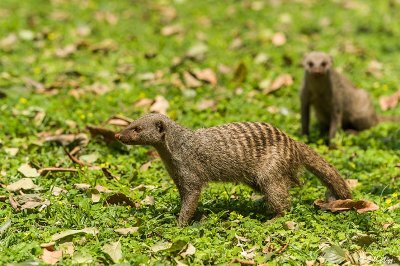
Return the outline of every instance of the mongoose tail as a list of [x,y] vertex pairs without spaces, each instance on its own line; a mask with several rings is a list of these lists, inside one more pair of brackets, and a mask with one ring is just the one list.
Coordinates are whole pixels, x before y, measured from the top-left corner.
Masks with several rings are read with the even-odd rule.
[[345,180],[341,177],[337,170],[318,154],[308,146],[302,143],[298,143],[301,147],[300,149],[303,153],[304,164],[306,169],[318,177],[334,196],[337,199],[351,199],[352,197],[351,191]]

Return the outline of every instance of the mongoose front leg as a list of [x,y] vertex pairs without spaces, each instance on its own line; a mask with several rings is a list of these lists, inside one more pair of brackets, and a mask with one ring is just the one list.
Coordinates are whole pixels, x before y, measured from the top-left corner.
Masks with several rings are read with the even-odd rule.
[[340,110],[336,108],[335,107],[332,113],[329,128],[329,142],[331,145],[331,141],[335,136],[338,130],[339,129],[341,128],[342,120],[342,114]]
[[305,82],[304,82],[301,89],[301,116],[302,134],[305,135],[309,135],[309,130],[310,112],[310,105],[308,92],[306,88]]
[[201,191],[199,190],[185,190],[183,187],[180,191],[181,199],[181,208],[178,220],[178,225],[181,226],[185,226],[193,216],[196,210]]
[[291,204],[289,190],[286,183],[281,182],[286,178],[281,178],[278,173],[274,175],[274,179],[267,179],[263,185],[261,189],[265,197],[266,202],[268,206],[269,206],[273,213],[274,217],[278,217],[283,215],[289,209]]

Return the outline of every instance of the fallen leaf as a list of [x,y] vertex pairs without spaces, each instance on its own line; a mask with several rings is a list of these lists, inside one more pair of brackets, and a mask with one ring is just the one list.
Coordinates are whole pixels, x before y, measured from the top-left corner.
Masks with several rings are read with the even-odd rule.
[[133,120],[123,116],[117,115],[115,115],[108,119],[106,123],[112,125],[124,127],[128,126]]
[[143,191],[147,189],[151,190],[156,188],[156,186],[151,185],[147,185],[141,184],[131,189],[132,191],[136,190]]
[[202,101],[198,103],[197,108],[200,111],[207,110],[207,109],[211,110],[215,110],[215,108],[217,104],[214,100],[209,100],[206,99],[202,100]]
[[101,169],[103,173],[106,177],[107,179],[112,180],[112,179],[119,180],[120,178],[120,177],[113,175],[108,169],[103,167],[102,169],[101,167]]
[[116,15],[110,11],[106,10],[100,10],[102,11],[97,11],[94,16],[97,21],[101,22],[105,22],[111,25],[115,25],[117,24],[119,19],[117,15]]
[[149,248],[153,252],[157,252],[169,249],[172,245],[172,243],[162,241],[158,242]]
[[358,186],[359,184],[358,185],[358,180],[356,179],[346,179],[346,182],[351,189],[352,189]]
[[131,227],[127,228],[120,228],[113,230],[119,234],[124,235],[132,234],[138,231],[139,227]]
[[66,190],[59,187],[54,186],[51,191],[52,193],[52,195],[57,196],[58,196],[63,193],[64,193],[68,192]]
[[358,250],[351,254],[348,251],[346,254],[346,258],[348,262],[353,265],[371,265],[371,262],[373,262],[373,257],[369,255],[367,255],[364,251],[360,250]]
[[273,35],[271,40],[272,42],[275,46],[281,46],[285,44],[286,42],[286,38],[285,34],[281,32],[278,32],[274,34]]
[[183,28],[182,26],[178,24],[173,24],[175,25],[170,25],[164,26],[161,30],[161,34],[164,36],[170,36],[178,34],[183,33]]
[[188,265],[182,262],[175,258],[174,257],[174,261],[175,261],[177,266],[188,266]]
[[183,77],[185,85],[190,88],[196,88],[201,86],[202,84],[201,82],[196,79],[193,75],[186,71],[184,72],[183,73]]
[[36,194],[22,194],[24,195],[12,196],[10,194],[9,199],[10,203],[15,210],[34,209],[40,206],[39,210],[40,210],[50,205],[50,201],[43,199],[40,195]]
[[122,249],[121,244],[118,240],[118,242],[113,242],[105,244],[102,248],[102,251],[108,255],[114,263],[119,263],[122,259],[123,255],[122,254]]
[[113,192],[109,189],[100,185],[96,185],[95,188],[98,192],[103,193],[110,193]]
[[213,85],[216,85],[217,83],[217,77],[214,71],[210,68],[206,68],[206,69],[194,71],[194,74],[196,78],[200,80],[205,81]]
[[291,75],[289,74],[283,74],[281,75],[280,75],[271,82],[267,87],[263,88],[263,93],[266,94],[270,93],[279,89],[283,87],[289,86],[293,84],[293,79]]
[[129,197],[122,193],[117,193],[107,197],[107,198],[104,203],[104,205],[111,204],[119,204],[123,203],[128,205],[133,208],[139,207],[137,205],[137,204],[132,201]]
[[[29,164],[23,164],[18,168],[18,172],[19,172],[25,176],[26,177],[38,177],[40,175],[36,169],[31,167]],[[27,182],[29,181],[24,180]]]
[[90,254],[78,252],[74,252],[73,256],[72,257],[72,264],[89,264],[93,263],[93,258]]
[[393,225],[394,223],[395,222],[391,222],[383,224],[382,228],[383,226],[383,229],[387,230],[385,229],[387,229]]
[[37,189],[38,187],[38,186],[34,184],[31,178],[23,178],[19,180],[7,186],[6,185],[6,190],[14,192],[12,191],[26,190],[30,190]]
[[243,42],[241,38],[239,37],[237,37],[233,39],[229,46],[229,49],[234,50],[238,49],[242,47],[243,47]]
[[140,172],[144,172],[148,170],[153,162],[153,160],[152,160],[150,161],[149,161],[140,166],[139,170]]
[[292,221],[287,221],[285,222],[283,227],[287,230],[295,230],[297,226],[297,223],[296,223]]
[[145,199],[142,200],[142,204],[147,205],[153,205],[155,204],[155,200],[153,196],[146,196]]
[[53,235],[51,238],[52,241],[56,241],[64,238],[67,237],[78,234],[88,234],[95,235],[99,233],[99,231],[97,228],[89,227],[90,228],[86,228],[78,230],[67,230]]
[[195,254],[196,250],[196,248],[190,243],[188,243],[181,251],[179,254],[182,258],[184,258],[191,255]]
[[400,90],[389,96],[384,96],[380,97],[379,101],[381,109],[384,111],[388,110],[389,109],[395,108],[400,101]]
[[77,48],[75,44],[69,44],[64,47],[60,48],[58,48],[55,50],[55,54],[56,56],[61,58],[65,58],[71,55],[76,52]]
[[[46,142],[56,142],[62,145],[63,146],[67,146],[73,144],[75,144],[79,146],[85,146],[89,143],[89,139],[87,135],[83,133],[78,133],[80,134],[66,134],[52,135],[48,135],[42,134],[43,136],[42,140]],[[38,137],[41,137],[40,133]]]
[[73,242],[66,242],[59,244],[59,250],[63,252],[63,254],[66,254],[70,256],[73,256],[75,249]]
[[316,262],[316,260],[306,260],[305,262],[306,266],[314,266]]
[[4,50],[8,50],[12,49],[18,40],[17,35],[15,33],[11,33],[7,35],[7,36],[0,40],[0,48]]
[[154,100],[152,99],[146,98],[142,98],[144,99],[141,99],[135,102],[134,105],[135,108],[150,108],[150,107],[154,102]]
[[102,41],[101,42],[90,46],[90,50],[95,53],[98,52],[103,52],[105,53],[117,50],[118,48],[118,46],[114,40],[110,39],[106,39]]
[[18,153],[19,149],[20,148],[4,148],[4,151],[9,155],[13,157]]
[[373,60],[369,62],[367,68],[367,73],[370,74],[376,78],[378,78],[382,77],[383,64],[375,60]]
[[92,163],[96,162],[99,157],[99,154],[97,153],[91,153],[93,154],[82,155],[78,158],[82,161],[88,164],[92,164]]
[[346,261],[346,250],[343,249],[338,246],[332,246],[323,250],[323,258],[325,259],[329,262],[335,264],[340,264]]
[[91,186],[89,184],[83,183],[78,183],[74,184],[74,187],[79,190],[81,191],[85,191],[89,189]]
[[106,143],[110,143],[118,141],[115,138],[115,132],[112,130],[98,126],[88,125],[86,127],[89,131],[92,136],[95,137],[101,137]]
[[[91,199],[93,203],[96,203],[100,201],[101,197],[97,190],[94,189],[90,194],[91,194]],[[96,192],[98,193],[95,193]]]
[[43,249],[43,253],[41,256],[41,260],[46,263],[52,265],[56,265],[58,261],[62,258],[62,251],[50,251],[45,248]]
[[375,238],[370,235],[366,234],[356,233],[351,239],[352,241],[358,245],[363,246],[368,246],[374,242],[375,242]]
[[378,210],[379,206],[371,202],[365,200],[361,200],[357,201],[351,199],[341,200],[336,200],[328,202],[323,201],[323,200],[318,199],[314,201],[314,204],[319,207],[323,210],[328,210],[333,212],[346,211],[354,209],[360,214],[365,212]]
[[247,68],[246,66],[242,61],[236,68],[234,72],[234,74],[233,81],[239,84],[246,80],[247,74]]
[[40,247],[45,248],[50,251],[54,251],[55,249],[55,244],[56,244],[53,240],[52,242],[44,243],[40,244]]
[[22,40],[29,41],[33,40],[35,36],[34,32],[33,32],[29,30],[23,29],[18,32],[18,34],[20,39]]
[[0,236],[2,236],[8,229],[9,227],[10,229],[12,222],[11,224],[11,220],[7,220],[7,221],[3,223],[0,227]]
[[259,65],[267,63],[269,59],[269,56],[267,54],[263,53],[260,53],[256,55],[254,59],[254,62],[257,64],[261,64]]
[[229,264],[233,264],[238,263],[241,265],[253,265],[257,264],[253,261],[255,260],[248,260],[237,258],[233,258],[235,259],[231,260]]
[[185,55],[185,57],[193,60],[199,60],[199,61],[204,59],[208,50],[208,48],[206,44],[202,43],[198,43],[193,46],[189,48]]
[[154,112],[159,113],[165,115],[167,114],[167,111],[169,107],[169,103],[163,96],[159,95],[155,97],[155,102],[151,105],[150,110],[150,112]]
[[394,205],[389,207],[388,208],[389,211],[393,211],[399,208],[400,208],[400,203],[398,203]]

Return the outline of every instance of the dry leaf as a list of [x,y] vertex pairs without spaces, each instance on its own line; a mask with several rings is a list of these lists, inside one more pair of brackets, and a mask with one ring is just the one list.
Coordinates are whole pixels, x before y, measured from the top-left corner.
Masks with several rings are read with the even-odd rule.
[[89,184],[81,183],[76,183],[78,184],[74,184],[74,187],[79,190],[82,191],[84,191],[88,190],[91,186]]
[[146,108],[144,109],[150,108],[150,107],[154,102],[154,100],[152,99],[146,98],[142,98],[144,99],[141,99],[135,102],[134,105],[135,108]]
[[112,130],[98,126],[88,125],[86,127],[89,131],[92,136],[95,137],[99,136],[100,137],[107,143],[110,144],[108,143],[116,142],[115,135],[116,132],[115,132]]
[[33,183],[32,179],[28,178],[23,178],[13,183],[6,186],[6,190],[14,192],[12,191],[27,190],[31,190],[36,189],[39,187]]
[[[101,197],[97,190],[94,189],[91,193],[91,199],[93,203],[98,203],[100,201]],[[98,193],[95,193],[96,192]]]
[[285,34],[281,32],[279,32],[275,33],[272,37],[272,43],[276,46],[281,46],[285,44],[286,42],[286,38]]
[[75,44],[70,44],[62,48],[58,48],[55,50],[55,54],[56,56],[61,58],[65,58],[71,55],[76,52],[77,48]]
[[77,173],[78,171],[77,169],[73,168],[66,168],[52,167],[48,167],[46,168],[42,168],[38,170],[39,174],[43,176],[50,172],[68,172]]
[[196,88],[201,86],[203,84],[198,80],[191,74],[189,72],[185,71],[184,73],[183,71],[183,77],[185,85],[190,88]]
[[98,157],[99,159],[99,154],[97,153],[91,153],[93,154],[82,155],[78,158],[82,161],[87,164],[92,164],[97,161]]
[[122,193],[117,193],[107,197],[107,198],[104,203],[104,205],[111,204],[113,205],[118,204],[124,203],[124,204],[128,205],[133,208],[137,208],[138,206],[137,204],[132,201],[129,197]]
[[133,120],[123,116],[118,115],[114,115],[105,122],[108,124],[118,126],[125,127],[129,125]]
[[382,77],[383,64],[375,60],[373,60],[369,62],[367,69],[367,73],[371,74],[372,75],[376,78],[378,78]]
[[307,260],[305,262],[306,266],[314,266],[316,262],[315,260],[309,260],[311,261]]
[[9,155],[13,157],[14,156],[18,153],[19,149],[20,148],[4,148],[4,151]]
[[131,227],[127,228],[123,228],[115,229],[114,231],[118,233],[118,234],[125,235],[132,234],[138,231],[139,227]]
[[52,193],[52,195],[57,196],[58,196],[62,193],[66,193],[67,191],[59,187],[54,186],[51,191]]
[[178,24],[173,24],[175,25],[170,25],[164,26],[161,30],[161,34],[164,36],[170,36],[178,34],[183,33],[183,28],[182,26]]
[[215,108],[217,104],[214,100],[209,100],[205,99],[203,100],[197,105],[197,109],[200,111],[206,110],[207,109],[213,110],[217,109]]
[[167,114],[167,111],[169,107],[169,103],[163,96],[159,95],[157,97],[156,95],[155,102],[151,105],[150,110],[150,112],[154,112],[159,113],[165,115]]
[[7,35],[7,36],[0,40],[0,48],[4,50],[9,50],[13,48],[15,44],[18,40],[17,35],[15,33],[11,33]]
[[190,59],[197,60],[202,60],[204,59],[207,52],[208,52],[208,48],[206,44],[202,43],[198,43],[193,46],[189,48],[189,49],[186,53],[185,57]]
[[66,242],[59,244],[59,248],[63,253],[64,254],[68,254],[69,256],[73,256],[75,249],[73,242]]
[[50,201],[41,198],[41,196],[37,194],[25,194],[21,195],[12,197],[10,194],[9,199],[11,205],[15,210],[34,209],[38,207],[40,207],[39,211],[40,210],[50,205]]
[[241,265],[253,265],[257,264],[253,261],[255,260],[247,260],[238,258],[234,258],[236,259],[231,260],[229,264],[233,264],[238,263]]
[[78,230],[67,230],[53,235],[51,239],[53,240],[51,241],[56,241],[64,238],[70,236],[83,233],[86,234],[88,234],[95,235],[99,233],[99,231],[97,228],[89,227],[90,228],[86,228]]
[[155,204],[155,200],[153,196],[146,196],[145,199],[142,200],[142,204],[147,205],[153,205]]
[[290,230],[295,230],[297,226],[297,223],[296,223],[292,221],[286,221],[283,226],[285,228],[283,229]]
[[137,190],[142,191],[147,190],[145,189],[151,190],[156,188],[156,186],[151,185],[147,185],[141,184],[131,189],[132,191]]
[[98,192],[103,193],[110,193],[113,192],[109,189],[100,185],[96,185],[95,188]]
[[267,94],[277,90],[283,87],[292,85],[293,83],[293,79],[291,75],[289,74],[284,74],[280,75],[272,81],[270,85],[263,89],[263,93]]
[[31,167],[29,164],[23,164],[18,168],[18,172],[19,172],[25,176],[26,177],[38,177],[40,175],[36,169]]
[[140,166],[139,170],[140,172],[144,172],[148,170],[150,167],[153,161],[152,159],[151,161],[147,162],[144,164]]
[[346,179],[346,182],[351,189],[352,189],[358,186],[359,184],[357,179]]
[[182,258],[184,258],[191,255],[195,254],[196,250],[196,248],[190,243],[188,243],[181,251],[179,254]]
[[385,230],[392,226],[394,223],[395,222],[391,222],[383,224],[383,229],[385,229]]
[[150,248],[151,251],[156,252],[169,249],[172,245],[172,243],[161,241],[158,242],[152,246]]
[[400,208],[400,203],[398,203],[394,205],[389,207],[388,208],[389,211],[393,211],[399,208]]
[[400,90],[389,96],[384,96],[380,97],[379,101],[381,109],[384,111],[388,110],[389,109],[395,108],[400,101]]
[[318,199],[314,201],[314,204],[319,207],[323,210],[328,210],[333,212],[346,211],[354,209],[359,213],[364,213],[370,211],[374,211],[379,209],[379,206],[371,202],[365,200],[361,200],[357,201],[351,199],[341,200],[336,200],[328,202],[323,201],[323,200]]
[[74,252],[73,256],[72,257],[72,264],[78,264],[80,265],[85,264],[85,265],[93,263],[93,258],[90,254],[78,252]]
[[177,266],[188,266],[188,265],[182,262],[175,258],[174,257],[174,261],[175,261]]
[[229,46],[229,49],[233,50],[241,48],[243,46],[243,42],[241,38],[239,37],[237,37],[233,39]]
[[119,241],[117,242],[113,242],[105,244],[102,248],[102,251],[108,255],[114,263],[119,263],[122,259],[123,255],[122,254],[122,247],[120,242]]
[[216,75],[212,69],[210,68],[206,68],[206,69],[195,71],[194,72],[195,77],[199,80],[205,81],[213,85],[216,85],[217,83],[217,79]]
[[112,179],[119,180],[120,178],[120,177],[113,175],[108,169],[103,167],[102,169],[101,167],[101,169],[103,173],[106,177],[107,179],[112,180]]
[[62,145],[63,146],[67,146],[71,144],[75,144],[79,146],[85,146],[89,143],[89,139],[87,135],[83,133],[75,134],[66,134],[52,135],[48,135],[44,133],[39,134],[43,141],[48,142],[56,142]]
[[46,263],[52,265],[56,265],[58,261],[62,258],[62,251],[49,251],[49,250],[45,248],[43,249],[43,253],[41,256],[41,260]]

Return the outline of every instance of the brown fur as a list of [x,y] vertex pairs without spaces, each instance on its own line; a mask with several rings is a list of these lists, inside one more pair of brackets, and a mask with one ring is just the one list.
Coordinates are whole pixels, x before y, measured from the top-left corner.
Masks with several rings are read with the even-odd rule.
[[265,196],[267,202],[276,215],[281,215],[290,207],[289,188],[294,183],[298,183],[297,173],[303,166],[317,176],[337,199],[344,199],[351,198],[351,191],[336,169],[306,145],[295,141],[276,128],[266,123],[254,123],[250,122],[234,123],[203,129],[191,130],[181,126],[163,115],[157,114],[148,114],[131,123],[128,127],[115,137],[127,145],[152,145],[158,150],[168,172],[174,181],[180,193],[182,205],[178,221],[180,225],[186,224],[194,214],[202,188],[210,181],[226,181],[241,182],[248,185]]
[[358,130],[356,131],[367,129],[375,125],[379,122],[371,100],[366,91],[355,88],[351,82],[338,72],[333,69],[331,57],[325,53],[319,52],[311,52],[305,56],[303,63],[305,71],[303,83],[301,89],[301,108],[302,134],[309,135],[310,105],[315,109],[317,119],[321,127],[329,130],[329,139],[332,139],[340,128]]

